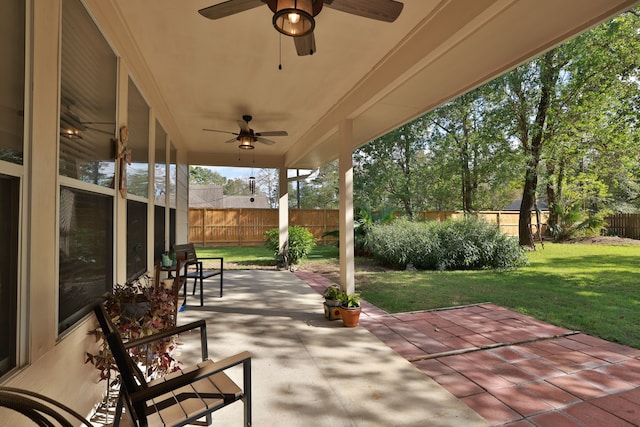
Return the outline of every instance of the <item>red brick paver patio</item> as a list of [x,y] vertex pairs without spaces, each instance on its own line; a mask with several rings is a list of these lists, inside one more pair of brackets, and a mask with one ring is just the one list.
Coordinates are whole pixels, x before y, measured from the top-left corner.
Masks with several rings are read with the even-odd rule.
[[[364,301],[360,324],[494,425],[511,427],[538,426],[592,426],[597,427],[620,426],[640,426],[640,350],[635,349],[581,333],[554,326],[489,303],[442,310],[389,314]],[[299,270],[296,275],[321,293],[331,281],[319,275]]]

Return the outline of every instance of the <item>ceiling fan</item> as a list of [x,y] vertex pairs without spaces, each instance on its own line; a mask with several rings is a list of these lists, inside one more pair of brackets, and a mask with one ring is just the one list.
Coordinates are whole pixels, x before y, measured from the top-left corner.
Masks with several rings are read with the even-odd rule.
[[315,26],[314,17],[319,14],[324,4],[330,8],[363,17],[386,22],[394,22],[400,14],[403,8],[403,3],[393,0],[227,0],[227,1],[201,9],[198,12],[205,17],[211,19],[219,19],[254,8],[266,3],[273,13],[273,26],[284,35],[293,36],[298,56],[311,55],[316,52],[315,39],[313,33]]
[[236,137],[224,142],[229,143],[236,141],[240,142],[238,146],[241,149],[250,150],[256,147],[252,144],[257,141],[268,145],[272,145],[276,142],[263,137],[266,136],[288,136],[288,132],[284,131],[253,132],[255,131],[249,127],[249,123],[252,119],[252,115],[243,115],[241,120],[236,121],[241,129],[239,133],[227,131],[211,129],[202,129],[205,131],[223,133],[235,135]]

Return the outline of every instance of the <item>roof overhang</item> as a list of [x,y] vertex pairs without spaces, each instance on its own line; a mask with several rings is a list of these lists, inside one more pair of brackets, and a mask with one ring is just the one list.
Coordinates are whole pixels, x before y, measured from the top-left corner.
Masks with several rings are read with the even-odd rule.
[[[186,152],[189,164],[225,166],[281,167],[313,169],[337,158],[339,145],[339,125],[346,121],[352,121],[354,149],[381,135],[486,82],[539,54],[636,5],[637,0],[404,0],[404,9],[395,23],[386,23],[359,17],[325,7],[316,18],[315,36],[318,50],[313,56],[297,56],[291,39],[276,32],[271,23],[272,14],[266,4],[220,20],[209,20],[196,13],[199,9],[221,2],[210,0],[84,0],[177,147]],[[251,126],[255,131],[286,130],[290,136],[269,138],[278,141],[273,145],[256,144],[256,150],[239,150],[236,144],[225,144],[230,135],[206,132],[202,128],[238,131],[237,121],[245,114],[253,115]]]

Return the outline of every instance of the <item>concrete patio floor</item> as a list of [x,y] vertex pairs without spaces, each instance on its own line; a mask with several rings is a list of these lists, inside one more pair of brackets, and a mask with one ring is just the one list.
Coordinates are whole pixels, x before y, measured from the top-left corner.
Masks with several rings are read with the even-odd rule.
[[[205,307],[197,307],[197,298],[190,297],[186,309],[178,315],[180,324],[199,319],[206,319],[210,358],[217,360],[245,350],[252,352],[253,425],[262,427],[321,426],[437,426],[487,426],[487,422],[447,390],[426,375],[364,328],[344,328],[341,321],[330,322],[324,318],[321,296],[295,275],[286,271],[232,270],[224,273],[225,291],[223,298],[218,298],[214,281],[205,293]],[[215,412],[213,426],[242,426],[242,404],[238,403]],[[186,336],[178,359],[185,361],[196,359],[197,349]],[[238,380],[242,378],[239,371],[233,373]]]
[[[640,351],[581,333],[560,328],[488,303],[441,310],[389,314],[364,301],[359,328],[343,328],[342,322],[325,320],[320,293],[332,282],[319,275],[303,271],[232,270],[225,273],[225,298],[218,298],[216,282],[205,283],[205,306],[200,308],[196,297],[189,297],[187,308],[179,314],[179,323],[206,319],[210,359],[217,360],[248,349],[252,354],[253,426],[436,426],[574,427],[640,426]],[[237,403],[214,413],[214,426],[242,426],[242,405]],[[188,364],[197,360],[199,353],[198,337],[182,336],[178,359]],[[238,369],[230,375],[240,382],[242,373]]]

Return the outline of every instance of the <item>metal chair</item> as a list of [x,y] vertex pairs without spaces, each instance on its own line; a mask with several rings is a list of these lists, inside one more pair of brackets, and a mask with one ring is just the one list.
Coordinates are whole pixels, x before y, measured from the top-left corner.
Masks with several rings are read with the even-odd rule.
[[[92,427],[92,424],[79,414],[70,408],[48,397],[38,393],[27,390],[9,387],[4,387],[0,386],[0,407],[5,407],[13,410],[25,416],[38,426],[45,427],[50,427],[58,425],[62,427],[74,427],[78,421],[88,427]],[[73,419],[74,423],[70,422],[69,418]]]
[[[246,351],[217,362],[209,361],[206,337],[206,323],[202,320],[139,339],[124,343],[111,321],[102,304],[96,304],[94,311],[102,328],[121,375],[121,388],[116,409],[114,427],[118,427],[124,404],[137,426],[180,426],[192,423],[206,415],[207,425],[211,425],[211,413],[234,402],[240,401],[244,403],[244,426],[251,427],[251,355]],[[130,357],[127,349],[132,348],[194,329],[200,329],[201,341],[202,362],[147,383],[142,373]],[[243,379],[241,388],[231,380],[224,371],[239,365],[243,366]]]

